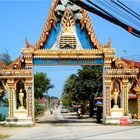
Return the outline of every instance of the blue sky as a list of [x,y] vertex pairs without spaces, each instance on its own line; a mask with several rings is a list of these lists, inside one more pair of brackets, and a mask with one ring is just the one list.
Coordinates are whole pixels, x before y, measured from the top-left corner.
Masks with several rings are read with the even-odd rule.
[[[4,52],[7,49],[12,59],[13,60],[14,60],[19,56],[21,55],[21,48],[25,48],[25,38],[27,37],[29,41],[31,44],[35,44],[40,37],[42,30],[47,19],[48,12],[52,2],[52,0],[18,0],[0,0],[0,53]],[[93,23],[94,28],[97,38],[102,44],[106,44],[109,39],[111,39],[111,46],[112,48],[116,48],[116,55],[122,57],[127,57],[135,60],[140,61],[140,39],[130,34],[121,28],[108,22],[101,18],[93,14],[90,14],[91,19]],[[38,68],[39,71],[43,71],[47,72],[48,69],[48,76],[52,79],[53,79],[52,83],[56,86],[54,90],[49,92],[50,95],[55,95],[59,96],[61,95],[62,87],[63,83],[68,75],[76,72],[76,70],[80,67],[66,67],[66,69],[63,65],[63,67],[51,68],[50,66],[47,70],[47,67],[43,68]],[[138,13],[140,14],[140,0],[123,0],[129,7],[133,9]],[[60,85],[61,82],[61,87]]]
[[48,92],[49,95],[51,96],[55,96],[60,97],[63,91],[63,87],[66,80],[70,75],[77,72],[77,70],[81,68],[80,66],[56,66],[58,67],[54,66],[41,66],[39,67],[34,67],[34,72],[45,72],[51,81],[51,82],[54,86],[54,88],[50,89]]

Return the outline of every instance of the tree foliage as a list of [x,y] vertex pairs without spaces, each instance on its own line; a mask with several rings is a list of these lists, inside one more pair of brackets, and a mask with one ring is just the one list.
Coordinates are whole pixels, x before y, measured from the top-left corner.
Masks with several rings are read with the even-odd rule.
[[46,109],[46,105],[41,103],[40,104],[40,99],[35,99],[35,116],[38,116],[43,115]]
[[0,56],[0,61],[2,61],[7,64],[10,64],[12,62],[11,59],[11,58],[7,50],[4,51],[6,52],[1,53]]
[[[0,61],[1,61],[7,64],[7,65],[11,63],[11,61],[12,63],[11,58],[7,50],[4,51],[6,52],[0,53]],[[4,101],[3,98],[4,97],[6,93],[5,94],[5,90],[3,86],[2,82],[0,82],[0,104]],[[1,71],[1,67],[0,65],[0,69]]]
[[75,102],[80,104],[84,106],[87,102],[94,99],[95,95],[101,92],[102,92],[102,67],[94,66],[83,66],[81,70],[80,68],[77,73],[70,76],[65,83],[62,96],[62,101],[67,101],[70,105],[70,102],[74,101]]
[[3,99],[6,93],[2,83],[0,80],[0,105],[3,101],[4,103],[4,99]]
[[61,99],[64,105],[70,106],[72,102],[74,94],[73,96],[74,92],[73,91],[74,86],[77,76],[76,74],[72,74],[66,81],[64,87],[62,97],[62,99]]
[[44,94],[48,94],[47,93],[50,88],[53,88],[53,86],[50,81],[51,80],[47,77],[46,73],[40,72],[42,73],[36,73],[34,76],[34,86],[35,94],[35,98],[42,98]]
[[88,101],[91,97],[92,96],[96,96],[94,95],[102,91],[102,77],[101,79],[102,75],[102,67],[88,66],[83,66],[83,68],[82,69],[78,71],[78,78],[76,84],[76,88],[78,92],[77,93],[77,97],[83,99],[88,99]]

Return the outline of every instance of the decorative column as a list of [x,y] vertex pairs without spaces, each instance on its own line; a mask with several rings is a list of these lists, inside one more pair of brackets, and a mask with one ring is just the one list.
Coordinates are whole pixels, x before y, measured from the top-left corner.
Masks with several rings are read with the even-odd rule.
[[107,117],[105,116],[110,116],[111,103],[110,98],[111,100],[111,78],[110,77],[106,77],[108,76],[104,74],[107,72],[104,72],[103,87],[103,115],[105,119]]
[[122,84],[123,96],[123,112],[124,116],[128,116],[128,78],[123,78]]
[[26,65],[27,68],[31,68],[32,66],[32,57],[31,56],[29,57],[25,57],[25,61]]
[[104,106],[105,114],[103,115],[108,116],[110,116],[111,102],[111,79],[106,77],[105,80],[105,81],[104,85],[105,83],[104,87],[105,85],[104,89],[105,87],[104,94]]
[[8,85],[9,101],[9,119],[13,119],[14,117],[14,95],[13,97],[14,91],[14,80],[12,79],[8,79],[7,83]]
[[[108,76],[108,71],[111,69],[111,65],[112,61],[111,61],[114,57],[115,53],[115,49],[108,48],[104,48],[104,60],[103,75],[103,113],[104,123],[105,121],[106,116],[110,116],[111,102],[111,79],[109,75]],[[108,45],[110,46],[110,42]]]
[[32,82],[32,78],[30,77],[31,78],[27,78],[25,83],[26,87],[27,97],[27,105],[28,117],[31,117],[34,122],[34,94],[33,96],[34,93],[32,91],[33,87],[31,86],[33,86]]
[[28,68],[32,68],[33,62],[33,54],[34,50],[31,46],[31,48],[28,48],[22,49],[22,53],[24,57],[25,63],[25,67]]
[[140,119],[140,86],[137,86],[136,90],[137,102],[137,118]]
[[104,48],[104,64],[105,68],[111,68],[112,66],[111,67],[112,59],[114,59],[115,55],[115,49],[113,48]]

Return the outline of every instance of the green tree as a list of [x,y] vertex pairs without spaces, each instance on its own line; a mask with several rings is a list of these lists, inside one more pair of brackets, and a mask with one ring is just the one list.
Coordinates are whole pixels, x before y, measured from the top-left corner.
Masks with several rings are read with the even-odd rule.
[[2,82],[0,80],[0,105],[1,105],[3,101],[4,103],[4,99],[3,99],[6,93],[3,86]]
[[[77,103],[81,104],[82,106],[83,111],[85,112],[85,107],[88,101],[90,101],[90,117],[94,116],[93,115],[93,104],[94,98],[96,94],[102,92],[102,67],[94,66],[83,66],[81,70],[80,68],[74,78],[70,76],[70,77],[66,82],[64,86],[63,95],[62,97],[66,99],[64,100],[68,99],[66,98],[67,96],[70,102],[70,100],[69,98]],[[69,82],[70,81],[72,82]]]
[[9,106],[9,103],[8,98],[4,98],[6,99],[3,99],[3,103],[5,107]]
[[[4,51],[6,52],[0,53],[0,61],[1,61],[7,64],[7,65],[11,63],[11,61],[12,63],[11,58],[7,50]],[[6,94],[3,86],[2,82],[0,82],[0,104],[4,101],[3,98],[5,95]],[[0,69],[1,71],[1,67],[0,65]]]
[[46,109],[46,108],[45,104],[40,103],[40,99],[35,99],[35,116],[38,116],[43,115]]
[[61,100],[63,104],[63,105],[70,106],[71,106],[71,105],[73,98],[73,93],[74,95],[73,89],[75,82],[75,81],[77,77],[77,75],[76,74],[72,74],[65,82],[64,88],[63,91]]
[[9,64],[12,62],[11,59],[11,58],[7,50],[4,51],[6,52],[1,53],[0,56],[0,61],[2,61],[8,65]]
[[44,94],[48,94],[47,93],[50,88],[53,88],[53,86],[50,81],[51,80],[47,77],[46,73],[40,72],[42,73],[36,73],[34,76],[34,84],[35,96],[36,100],[38,98],[42,98]]

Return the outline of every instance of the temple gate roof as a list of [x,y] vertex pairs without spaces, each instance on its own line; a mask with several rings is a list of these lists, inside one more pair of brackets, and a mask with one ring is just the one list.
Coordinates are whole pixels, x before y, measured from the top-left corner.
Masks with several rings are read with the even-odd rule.
[[94,29],[87,11],[75,5],[67,0],[54,0],[50,9],[47,20],[45,24],[42,32],[40,37],[37,42],[33,45],[30,44],[27,38],[26,39],[26,48],[33,48],[34,50],[43,49],[97,49],[102,50],[103,46],[104,47],[110,48],[110,39],[106,45],[102,45],[98,40],[95,33]]

